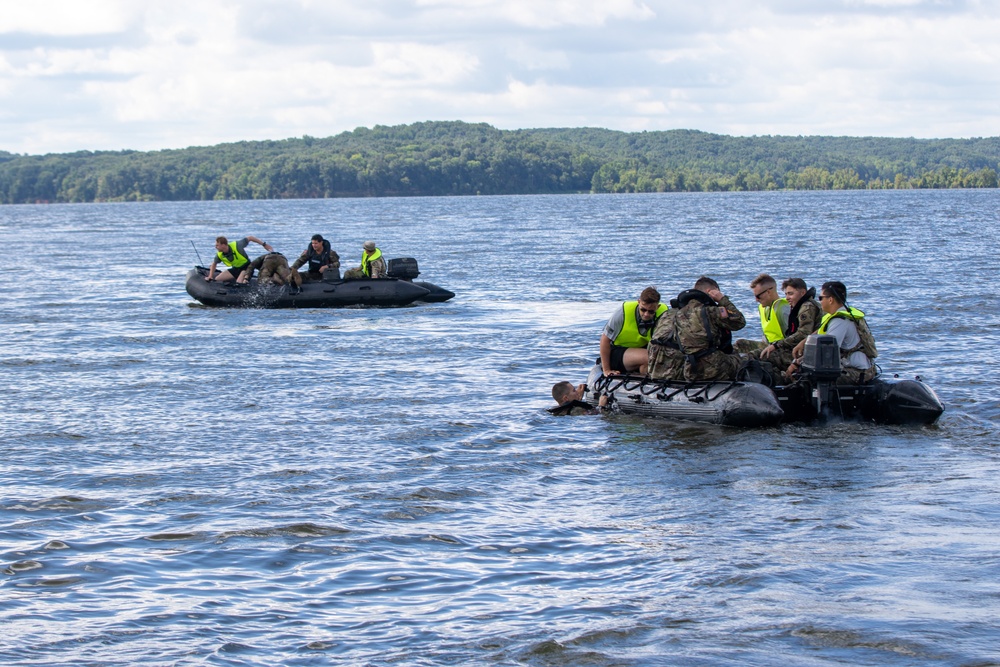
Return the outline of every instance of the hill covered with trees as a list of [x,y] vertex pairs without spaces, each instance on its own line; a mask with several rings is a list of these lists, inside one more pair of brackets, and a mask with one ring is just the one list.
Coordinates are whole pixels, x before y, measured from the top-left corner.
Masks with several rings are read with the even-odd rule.
[[689,130],[629,133],[594,128],[499,130],[488,125],[459,122],[427,122],[401,126],[362,128],[327,138],[304,137],[279,141],[242,142],[164,151],[82,152],[33,156],[0,151],[0,203],[303,198],[391,196],[771,190],[775,189],[996,188],[1000,166],[1000,137],[965,139],[922,139],[779,136],[734,137]]

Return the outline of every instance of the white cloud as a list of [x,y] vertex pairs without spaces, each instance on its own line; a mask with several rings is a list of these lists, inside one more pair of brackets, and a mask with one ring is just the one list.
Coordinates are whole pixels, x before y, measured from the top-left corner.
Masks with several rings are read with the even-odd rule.
[[689,128],[732,134],[835,134],[905,136],[988,136],[1000,125],[1000,9],[995,2],[912,0],[720,0],[702,5],[671,0],[334,0],[177,0],[171,3],[43,0],[0,15],[0,150],[27,152],[129,148],[152,149],[248,139],[324,136],[356,127],[440,119],[490,122],[499,127],[600,126],[623,130]]
[[74,2],[63,0],[33,0],[29,2],[5,2],[0,13],[0,34],[16,32],[63,36],[72,35],[106,34],[126,29],[135,17],[138,4],[127,0],[93,0]]

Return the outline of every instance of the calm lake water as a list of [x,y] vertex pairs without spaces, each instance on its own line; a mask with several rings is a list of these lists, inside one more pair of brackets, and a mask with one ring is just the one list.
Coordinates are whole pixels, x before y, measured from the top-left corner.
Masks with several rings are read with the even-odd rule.
[[[0,207],[2,239],[0,443],[0,665],[797,665],[1000,665],[1000,358],[996,296],[1000,191],[944,191],[451,198],[28,206]],[[948,408],[934,428],[788,426],[756,432],[620,416],[559,418],[546,414],[553,381],[583,381],[597,353],[600,330],[616,305],[653,283],[667,296],[688,288],[702,272],[714,276],[757,327],[750,280],[760,272],[847,283],[852,304],[869,313],[884,373],[925,378]],[[363,240],[376,238],[387,256],[415,256],[426,279],[458,293],[451,302],[401,308],[285,311],[208,309],[184,293],[185,271],[210,255],[215,235],[262,237],[291,257],[318,231],[329,238],[347,266],[357,265]]]

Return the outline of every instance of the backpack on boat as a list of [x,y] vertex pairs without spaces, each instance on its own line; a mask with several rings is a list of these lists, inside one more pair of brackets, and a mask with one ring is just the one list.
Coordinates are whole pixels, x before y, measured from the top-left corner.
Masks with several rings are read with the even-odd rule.
[[735,376],[738,381],[757,383],[769,387],[774,386],[773,377],[773,365],[769,362],[763,362],[756,358],[748,356],[742,360]]
[[865,318],[861,318],[860,320],[856,321],[858,333],[861,340],[861,348],[865,355],[872,359],[877,358],[878,354],[874,338],[866,322]]

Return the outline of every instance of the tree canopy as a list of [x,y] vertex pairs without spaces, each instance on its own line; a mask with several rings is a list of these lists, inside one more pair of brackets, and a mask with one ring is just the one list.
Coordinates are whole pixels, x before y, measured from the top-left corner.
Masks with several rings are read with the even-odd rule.
[[501,194],[596,193],[808,189],[997,188],[1000,165],[1000,137],[964,139],[911,139],[867,137],[777,136],[735,137],[690,130],[630,133],[594,128],[500,130],[488,125],[454,121],[360,128],[331,137],[245,142],[163,151],[84,151],[62,154],[18,155],[0,151],[0,203],[306,198]]

